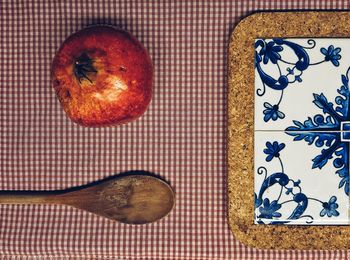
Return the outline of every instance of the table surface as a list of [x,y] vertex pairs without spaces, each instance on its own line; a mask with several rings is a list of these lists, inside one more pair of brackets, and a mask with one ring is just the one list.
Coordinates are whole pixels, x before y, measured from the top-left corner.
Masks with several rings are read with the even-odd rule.
[[[4,205],[0,207],[0,256],[66,256],[79,257],[118,256],[122,258],[219,259],[347,259],[347,251],[273,251],[248,248],[235,239],[228,227],[226,219],[226,112],[226,55],[229,36],[236,24],[244,17],[256,10],[287,9],[345,9],[350,7],[349,1],[277,1],[111,1],[23,1],[2,0],[0,4],[0,81],[1,85],[0,110],[0,158],[1,176],[0,189],[39,190],[59,189],[83,184],[125,171],[142,169],[156,173],[170,182],[177,194],[176,207],[170,215],[157,223],[141,226],[130,226],[112,222],[89,213],[58,205]],[[56,50],[67,36],[85,26],[98,23],[119,26],[132,32],[148,49],[155,67],[154,97],[149,109],[141,119],[116,128],[84,128],[74,124],[66,118],[50,85],[50,64]]]

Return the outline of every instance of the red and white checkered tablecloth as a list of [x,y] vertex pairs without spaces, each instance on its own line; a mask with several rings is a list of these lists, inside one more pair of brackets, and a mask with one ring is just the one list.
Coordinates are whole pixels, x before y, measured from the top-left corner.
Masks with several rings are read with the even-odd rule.
[[[12,205],[0,206],[0,256],[29,256],[88,258],[115,256],[122,258],[175,259],[347,259],[347,251],[270,251],[248,248],[235,239],[228,227],[226,219],[226,142],[225,138],[226,126],[225,110],[226,98],[226,57],[229,35],[240,19],[257,10],[276,9],[345,9],[350,7],[349,1],[304,1],[253,1],[126,1],[92,1],[0,0],[0,82],[1,86],[0,109],[0,189],[40,190],[47,189],[59,189],[83,184],[124,171],[142,169],[157,173],[171,183],[177,194],[176,207],[168,217],[156,223],[142,226],[130,226],[116,223],[85,212],[63,206],[47,205]],[[50,85],[50,64],[56,50],[68,35],[88,25],[104,23],[120,26],[132,32],[148,49],[155,65],[154,98],[147,112],[140,120],[115,128],[84,128],[74,124],[66,118]]]

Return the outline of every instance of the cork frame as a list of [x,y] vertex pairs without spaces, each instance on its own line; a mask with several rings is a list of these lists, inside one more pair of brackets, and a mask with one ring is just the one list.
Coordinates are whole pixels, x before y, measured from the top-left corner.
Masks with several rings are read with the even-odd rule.
[[297,12],[263,12],[252,14],[241,21],[236,27],[231,35],[228,52],[228,180],[228,222],[233,235],[240,241],[248,246],[264,249],[350,249],[350,226],[308,226],[254,225],[254,162],[254,42],[255,38],[268,38],[281,37],[285,38],[306,37],[314,38],[321,37],[350,37],[350,12],[338,11],[299,11]]

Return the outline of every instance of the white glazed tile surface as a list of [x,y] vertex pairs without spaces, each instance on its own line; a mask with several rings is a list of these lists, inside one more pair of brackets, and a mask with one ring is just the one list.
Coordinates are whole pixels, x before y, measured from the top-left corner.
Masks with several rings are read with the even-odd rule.
[[[320,50],[322,47],[327,49],[330,45],[341,48],[340,55],[339,66],[334,66],[331,61],[326,62],[316,65],[311,65],[305,70],[301,76],[302,82],[296,82],[288,85],[284,90],[282,101],[279,106],[279,110],[285,114],[285,118],[274,121],[271,119],[267,122],[263,121],[264,116],[263,111],[265,110],[264,103],[267,102],[273,105],[277,103],[281,95],[281,91],[266,87],[264,96],[258,96],[256,91],[264,87],[256,69],[255,73],[255,130],[278,131],[284,131],[287,127],[292,125],[293,120],[304,121],[309,116],[311,117],[317,114],[323,114],[321,109],[316,106],[313,102],[314,99],[313,94],[319,94],[323,93],[327,98],[329,102],[335,103],[335,98],[338,94],[337,89],[342,86],[341,75],[346,73],[350,65],[350,39],[334,39],[320,38],[315,40],[316,44],[313,49],[305,49],[310,59],[310,63],[322,61],[325,57]],[[277,66],[269,61],[266,65],[262,65],[265,72],[273,77],[277,78],[278,72]],[[297,61],[295,54],[286,47],[280,52],[282,59],[293,62]],[[308,46],[307,39],[285,39],[303,46]],[[292,66],[279,61],[278,60],[282,73],[286,74],[286,68]],[[266,39],[267,43],[272,39]]]
[[[310,198],[315,198],[324,202],[328,202],[333,195],[337,198],[336,202],[338,205],[337,212],[339,212],[339,216],[327,216],[321,217],[320,214],[323,208],[321,203],[308,198],[308,205],[301,218],[289,222],[288,224],[309,224],[305,222],[312,219],[305,216],[312,216],[313,219],[311,224],[318,225],[348,224],[349,199],[344,190],[338,188],[340,177],[335,174],[336,170],[332,163],[328,163],[321,169],[312,169],[312,159],[320,153],[321,149],[313,145],[310,145],[304,141],[293,141],[293,137],[283,132],[255,132],[255,193],[258,195],[264,180],[265,174],[258,174],[257,172],[260,167],[266,168],[267,178],[275,173],[282,172],[287,175],[289,179],[296,181],[300,180],[300,189],[294,186],[293,191],[295,194],[301,192]],[[283,188],[283,193],[277,203],[282,205],[278,212],[283,215],[277,220],[282,221],[286,220],[291,215],[297,204],[296,202],[282,203],[293,198],[292,194],[286,195],[286,188]],[[266,161],[267,154],[263,153],[267,142],[273,143],[275,141],[286,145],[280,152],[280,157],[275,157],[269,162]],[[270,203],[278,198],[281,188],[280,184],[274,184],[265,192],[262,198],[264,199],[268,198]],[[260,210],[256,207],[255,214],[255,224],[259,220]],[[282,170],[279,160],[281,159],[284,169]],[[270,223],[272,220],[264,220],[264,223]],[[292,187],[291,183],[285,187]]]

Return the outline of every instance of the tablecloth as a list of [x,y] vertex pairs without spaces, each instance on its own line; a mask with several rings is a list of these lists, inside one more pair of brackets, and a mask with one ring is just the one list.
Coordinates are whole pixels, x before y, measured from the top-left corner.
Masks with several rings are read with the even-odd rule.
[[[176,207],[169,216],[153,224],[138,226],[123,225],[70,207],[54,205],[0,205],[0,254],[3,258],[12,256],[53,258],[58,257],[84,258],[112,257],[129,259],[347,259],[347,251],[282,251],[260,250],[246,247],[234,238],[229,229],[226,219],[226,105],[227,47],[229,36],[236,24],[244,17],[257,10],[297,9],[345,9],[350,7],[349,1],[284,1],[280,0],[262,1],[127,1],[100,0],[92,1],[0,0],[0,7],[0,168],[0,189],[35,190],[61,189],[82,184],[130,170],[145,170],[153,172],[169,181],[176,192]],[[155,67],[154,95],[151,105],[145,115],[137,121],[114,128],[84,128],[69,121],[62,110],[50,84],[50,64],[55,53],[64,39],[74,32],[91,24],[109,24],[127,29],[139,39],[149,51]]]

